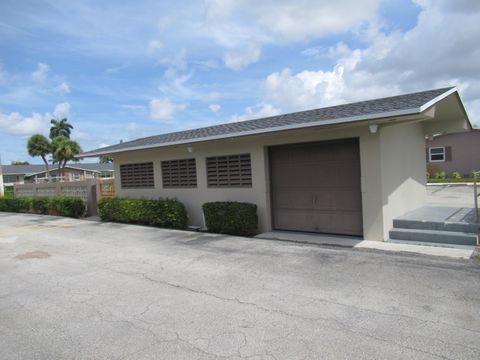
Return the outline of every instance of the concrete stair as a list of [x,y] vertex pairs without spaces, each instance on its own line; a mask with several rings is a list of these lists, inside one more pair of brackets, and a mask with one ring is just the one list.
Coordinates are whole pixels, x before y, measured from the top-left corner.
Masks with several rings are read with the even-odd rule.
[[393,222],[394,228],[389,232],[391,242],[395,242],[450,247],[471,247],[478,245],[478,235],[480,231],[480,225],[476,223],[461,221],[445,221],[425,220],[417,219],[407,216],[407,217],[395,219]]

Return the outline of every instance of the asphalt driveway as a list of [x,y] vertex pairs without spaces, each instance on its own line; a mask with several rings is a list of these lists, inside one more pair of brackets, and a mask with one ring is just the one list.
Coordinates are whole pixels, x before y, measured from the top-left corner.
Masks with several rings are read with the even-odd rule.
[[0,359],[386,359],[480,359],[480,262],[326,247],[156,229],[152,228],[49,217],[0,213]]

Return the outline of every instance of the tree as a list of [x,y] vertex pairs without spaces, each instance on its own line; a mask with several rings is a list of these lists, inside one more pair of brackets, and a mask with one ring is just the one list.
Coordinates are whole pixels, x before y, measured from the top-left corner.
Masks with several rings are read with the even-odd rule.
[[99,163],[103,164],[112,163],[113,161],[113,159],[107,156],[100,156],[99,159]]
[[27,161],[12,160],[11,163],[11,165],[29,165],[29,162]]
[[48,139],[44,136],[40,134],[35,134],[30,137],[27,143],[27,149],[30,156],[35,157],[40,156],[45,163],[46,175],[50,182],[50,175],[48,166],[47,155],[51,153],[52,149],[51,144]]
[[75,156],[81,153],[82,151],[81,147],[76,141],[72,140],[65,136],[58,136],[53,139],[52,144],[52,158],[54,162],[58,165],[58,175],[64,176],[64,170],[68,161],[80,161]]
[[50,133],[49,135],[50,139],[54,140],[55,138],[59,136],[63,136],[67,138],[70,138],[71,131],[74,127],[70,124],[69,124],[67,119],[65,118],[64,118],[60,120],[56,119],[51,119],[51,121],[50,121],[52,125],[50,129]]

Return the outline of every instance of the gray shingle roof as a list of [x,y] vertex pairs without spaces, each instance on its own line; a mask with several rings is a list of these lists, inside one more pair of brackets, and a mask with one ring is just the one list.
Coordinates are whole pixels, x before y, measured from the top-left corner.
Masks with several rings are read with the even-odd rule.
[[195,129],[164,134],[142,138],[82,153],[81,156],[95,156],[95,154],[105,154],[143,148],[172,145],[176,143],[185,143],[232,136],[236,136],[277,131],[286,128],[304,127],[309,125],[318,126],[339,122],[351,122],[383,117],[390,113],[395,116],[418,113],[421,107],[443,94],[455,88],[451,87],[377,99],[316,109],[245,121],[230,123]]
[[[18,175],[19,174],[29,175],[45,171],[45,166],[42,164],[33,164],[29,165],[1,165],[3,175],[14,174]],[[74,163],[70,164],[67,164],[67,166],[86,170],[103,171],[113,171],[113,164],[111,163],[104,164],[96,163]],[[56,169],[56,166],[49,164],[49,169]]]

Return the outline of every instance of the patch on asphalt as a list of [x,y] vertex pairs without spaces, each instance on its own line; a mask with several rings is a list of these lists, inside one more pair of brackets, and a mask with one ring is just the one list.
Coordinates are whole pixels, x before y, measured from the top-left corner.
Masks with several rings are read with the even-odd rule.
[[42,251],[31,251],[33,252],[29,252],[15,256],[16,259],[24,260],[27,259],[43,259],[47,258],[51,256],[49,253]]

